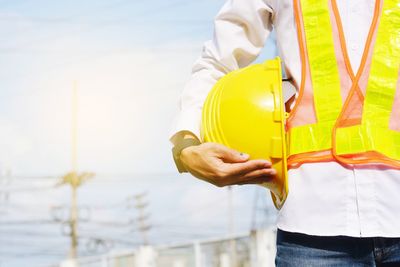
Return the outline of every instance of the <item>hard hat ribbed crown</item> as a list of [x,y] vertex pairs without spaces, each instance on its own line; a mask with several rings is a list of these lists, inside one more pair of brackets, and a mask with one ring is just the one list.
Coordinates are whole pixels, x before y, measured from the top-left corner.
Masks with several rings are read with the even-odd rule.
[[280,59],[276,58],[260,64],[256,64],[230,73],[219,80],[210,92],[203,106],[201,133],[203,142],[213,142],[222,144],[239,151],[249,154],[251,159],[266,159],[271,161],[278,174],[271,182],[264,185],[270,189],[277,209],[282,206],[287,194],[287,183],[286,148],[284,126],[285,117],[282,96],[282,80]]

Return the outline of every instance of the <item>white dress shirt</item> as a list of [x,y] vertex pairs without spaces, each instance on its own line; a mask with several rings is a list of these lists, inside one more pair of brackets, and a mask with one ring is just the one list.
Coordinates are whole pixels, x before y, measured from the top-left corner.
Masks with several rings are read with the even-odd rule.
[[[326,236],[340,235],[360,237],[382,236],[387,237],[400,237],[400,171],[353,168],[345,168],[336,162],[304,164],[300,167],[289,171],[289,194],[285,204],[279,213],[277,225],[280,229],[292,232]],[[261,51],[270,32],[275,28],[277,36],[277,44],[288,75],[300,85],[301,73],[301,66],[293,6],[293,0],[228,0],[215,19],[215,33],[213,39],[205,43],[202,54],[193,67],[192,75],[181,96],[180,103],[180,111],[176,118],[171,135],[186,130],[200,137],[201,112],[203,103],[209,91],[220,77],[229,72],[251,64]],[[373,15],[375,0],[337,0],[342,21],[351,64],[356,73],[358,68]]]

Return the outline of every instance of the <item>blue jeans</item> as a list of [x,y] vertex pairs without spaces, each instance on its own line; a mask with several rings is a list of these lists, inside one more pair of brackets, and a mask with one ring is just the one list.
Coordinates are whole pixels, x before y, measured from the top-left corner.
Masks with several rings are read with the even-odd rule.
[[277,253],[275,261],[277,267],[329,267],[338,266],[342,267],[353,266],[366,266],[389,267],[400,266],[400,238],[384,238],[380,237],[370,238],[360,238],[341,236],[328,237],[313,236],[296,233],[289,233],[278,229],[277,240]]

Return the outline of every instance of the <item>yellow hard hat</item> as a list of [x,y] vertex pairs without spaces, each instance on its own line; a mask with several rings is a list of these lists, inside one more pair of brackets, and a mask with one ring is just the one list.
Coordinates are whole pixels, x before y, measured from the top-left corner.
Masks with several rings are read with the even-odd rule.
[[273,180],[262,185],[271,190],[271,195],[277,209],[281,208],[288,194],[286,148],[284,124],[285,120],[285,114],[282,93],[282,79],[280,58],[276,58],[265,62],[261,64],[257,64],[229,73],[218,81],[207,97],[203,107],[201,131],[201,137],[204,142],[213,142],[222,144],[235,150],[249,154],[251,159],[265,159],[270,160],[277,173]]

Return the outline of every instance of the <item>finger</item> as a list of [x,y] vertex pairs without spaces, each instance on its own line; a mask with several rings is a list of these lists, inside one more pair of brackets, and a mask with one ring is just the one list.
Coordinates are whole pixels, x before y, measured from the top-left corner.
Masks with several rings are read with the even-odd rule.
[[260,177],[245,181],[239,183],[236,185],[256,184],[261,184],[271,182],[274,176],[263,176],[261,177]]
[[258,181],[265,182],[269,182],[275,177],[277,173],[275,169],[269,168],[266,169],[258,170],[250,172],[245,175],[238,178],[237,180],[237,184],[243,184],[252,183],[251,181],[257,180]]
[[251,181],[258,179],[260,179],[256,181],[261,181],[261,183],[271,181],[275,176],[277,173],[275,169],[269,168],[266,168],[257,170],[244,174],[246,175],[235,176],[231,177],[227,183],[227,185],[245,184],[252,183]]
[[217,154],[224,162],[229,163],[235,163],[244,162],[248,160],[249,159],[249,155],[235,150],[222,145],[220,145],[218,144],[216,148],[217,148]]
[[239,163],[224,164],[225,172],[229,174],[231,176],[241,176],[254,171],[269,168],[271,167],[271,163],[265,160],[250,160],[250,161]]
[[248,173],[247,173],[240,178],[240,180],[245,181],[245,180],[249,180],[265,176],[274,176],[278,173],[277,172],[275,169],[271,168],[264,168],[266,169],[261,169],[252,171]]

